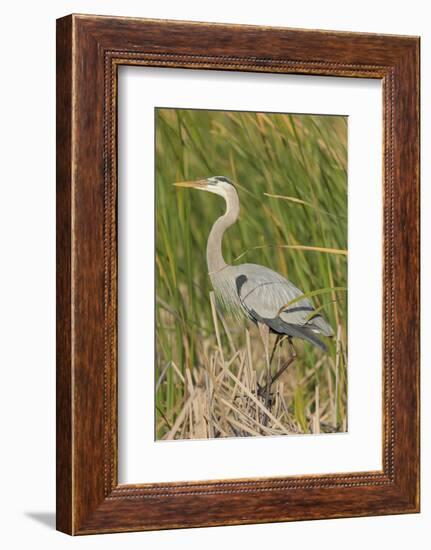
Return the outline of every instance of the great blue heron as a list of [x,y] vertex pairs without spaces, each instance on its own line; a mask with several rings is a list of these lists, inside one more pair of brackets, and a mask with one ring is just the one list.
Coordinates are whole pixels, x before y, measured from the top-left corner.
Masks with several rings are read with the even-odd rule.
[[[308,298],[296,299],[304,293],[280,274],[264,266],[248,263],[237,265],[230,265],[225,262],[222,252],[222,241],[225,231],[238,220],[240,207],[238,195],[234,185],[229,179],[223,176],[215,176],[204,179],[174,183],[179,187],[189,187],[213,193],[222,196],[226,202],[226,212],[214,222],[208,238],[206,254],[209,275],[217,298],[227,309],[235,314],[244,316],[257,324],[264,344],[268,371],[268,380],[264,390],[267,394],[275,381],[297,356],[291,341],[292,337],[302,338],[326,352],[326,345],[315,335],[319,333],[329,337],[333,336],[333,330],[320,313],[316,311]],[[293,353],[273,377],[271,375],[271,364],[276,348],[286,337]],[[269,332],[276,334],[275,344],[269,354]],[[293,305],[288,304],[294,300]]]

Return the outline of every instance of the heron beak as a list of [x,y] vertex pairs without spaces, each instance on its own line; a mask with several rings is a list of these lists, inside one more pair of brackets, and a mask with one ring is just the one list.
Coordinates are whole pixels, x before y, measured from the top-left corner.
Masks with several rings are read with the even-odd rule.
[[207,181],[205,179],[202,179],[193,181],[177,182],[172,185],[179,187],[190,188],[203,189],[207,187],[208,185]]

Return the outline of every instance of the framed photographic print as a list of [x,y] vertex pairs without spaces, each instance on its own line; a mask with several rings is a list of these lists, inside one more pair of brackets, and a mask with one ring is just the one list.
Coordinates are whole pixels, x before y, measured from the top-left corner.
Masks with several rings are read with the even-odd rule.
[[418,512],[419,503],[419,39],[415,37],[76,15],[57,21],[57,529],[70,534],[81,534]]

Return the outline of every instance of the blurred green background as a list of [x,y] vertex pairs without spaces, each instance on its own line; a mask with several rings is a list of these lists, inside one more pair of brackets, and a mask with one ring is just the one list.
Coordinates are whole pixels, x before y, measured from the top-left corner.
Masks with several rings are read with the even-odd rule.
[[[258,113],[158,108],[155,114],[156,123],[156,380],[163,379],[156,387],[156,437],[160,439],[175,420],[187,390],[170,368],[167,376],[160,377],[171,361],[184,374],[185,370],[204,367],[211,347],[215,345],[209,295],[211,287],[206,264],[206,242],[210,229],[216,218],[224,213],[223,198],[193,190],[179,190],[172,186],[172,182],[222,175],[235,181],[242,208],[239,220],[225,235],[223,248],[227,263],[258,263],[278,271],[304,292],[330,287],[347,287],[347,117],[340,116]],[[329,321],[338,337],[328,342],[329,351],[326,355],[309,344],[298,343],[299,357],[292,368],[292,382],[287,385],[289,408],[304,432],[308,431],[307,417],[313,409],[316,381],[319,385],[321,414],[337,432],[347,428],[346,410],[347,390],[347,292],[332,292],[313,297],[312,301]],[[243,328],[233,326],[232,330],[237,346],[245,345]],[[315,247],[329,250],[308,250],[304,247]]]

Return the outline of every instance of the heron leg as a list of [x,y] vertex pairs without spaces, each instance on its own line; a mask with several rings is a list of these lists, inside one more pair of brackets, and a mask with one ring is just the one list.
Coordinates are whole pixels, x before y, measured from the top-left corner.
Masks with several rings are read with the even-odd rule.
[[268,369],[270,366],[269,343],[269,328],[266,324],[262,323],[258,323],[259,332],[263,343],[265,354],[266,363]]
[[270,365],[272,365],[272,364],[276,350],[279,344],[281,344],[281,340],[284,339],[285,335],[277,334],[272,350],[269,361]]
[[[259,331],[264,345],[265,350],[266,360],[268,370],[271,370],[271,368],[277,348],[282,345],[283,340],[288,336],[280,334],[277,334],[272,348],[271,354],[268,353],[269,347],[269,330],[267,335],[266,333],[266,329],[262,327],[261,329],[262,324],[259,324]],[[267,325],[263,325],[265,327]],[[258,388],[261,389],[263,388]]]
[[[271,368],[271,364],[275,350],[275,346],[272,351],[270,355],[269,350],[269,328],[266,324],[262,323],[258,323],[259,332],[264,346],[266,362],[266,366],[267,370],[266,377],[267,381],[264,387],[258,387],[258,393],[264,397],[265,408],[270,408],[270,404],[271,398],[270,392]],[[263,418],[263,423],[266,424],[267,420],[266,414]]]
[[291,354],[287,361],[285,361],[279,370],[272,377],[269,383],[270,387],[275,383],[275,382],[286,370],[294,361],[297,357],[297,354],[294,346],[292,342],[290,337],[288,337],[289,349],[290,347]]

